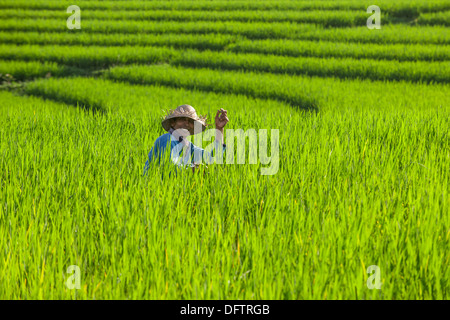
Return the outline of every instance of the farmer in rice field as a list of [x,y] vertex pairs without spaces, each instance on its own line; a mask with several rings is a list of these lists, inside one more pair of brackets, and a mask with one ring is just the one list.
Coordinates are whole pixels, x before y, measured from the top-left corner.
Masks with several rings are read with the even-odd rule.
[[[223,142],[223,134],[225,125],[229,122],[227,115],[227,110],[221,109],[218,110],[215,117],[215,125],[216,131],[214,145],[214,150],[210,153],[201,148],[196,146],[186,139],[190,135],[198,134],[206,129],[206,117],[199,117],[193,107],[185,104],[177,107],[175,110],[171,110],[165,117],[162,122],[162,126],[168,133],[164,134],[157,138],[149,153],[144,169],[144,175],[145,175],[152,161],[161,164],[161,159],[164,155],[166,149],[170,144],[170,158],[173,163],[179,166],[190,166],[194,172],[205,157],[208,163],[212,163],[214,158],[213,153],[217,150],[225,150],[226,146]],[[187,155],[182,157],[183,153]]]

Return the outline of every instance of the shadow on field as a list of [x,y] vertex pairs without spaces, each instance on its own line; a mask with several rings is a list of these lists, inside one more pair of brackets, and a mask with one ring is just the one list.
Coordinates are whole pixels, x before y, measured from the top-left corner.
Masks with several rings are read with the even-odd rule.
[[56,77],[72,77],[81,76],[83,77],[88,76],[95,70],[91,70],[81,69],[76,67],[60,65],[53,69],[52,66],[47,67],[45,66],[38,70],[29,70],[26,68],[6,73],[10,78],[10,83],[23,84],[27,82],[32,81],[38,79]]
[[42,98],[46,100],[58,102],[79,108],[84,111],[95,114],[105,114],[108,112],[99,104],[94,102],[84,101],[80,101],[74,98],[67,96],[54,94],[50,92],[44,92],[27,87],[27,83],[29,83],[39,79],[60,78],[83,77],[98,76],[102,70],[92,68],[90,69],[82,69],[71,66],[59,66],[57,72],[45,72],[41,74],[29,75],[20,75],[8,74],[6,78],[5,75],[1,75],[0,80],[0,90],[14,91],[16,94],[24,96],[33,96]]
[[290,105],[298,111],[302,111],[315,112],[315,113],[319,112],[319,107],[316,101],[313,99],[301,98],[303,99],[276,99],[282,102],[284,102]]
[[[3,89],[16,91],[20,95],[25,95],[34,96],[53,101],[62,103],[79,108],[90,113],[106,115],[108,110],[105,110],[101,103],[96,102],[95,98],[79,100],[79,97],[61,94],[47,90],[42,90],[28,86],[27,83],[37,79],[56,78],[86,77],[99,78],[103,78],[104,73],[108,71],[110,67],[106,68],[91,68],[81,69],[77,67],[64,65],[59,65],[57,72],[49,72],[33,76],[27,75],[15,78],[14,81],[6,84]],[[194,87],[182,85],[169,81],[157,81],[158,86],[188,89],[204,92],[211,92],[231,95],[242,94],[255,98],[262,99],[270,99],[279,101],[289,105],[298,111],[319,112],[319,107],[317,102],[314,98],[304,95],[271,93],[266,92],[262,94],[229,90],[217,90],[211,87]],[[142,85],[142,83],[131,79],[123,79],[121,80],[131,84],[137,84]],[[117,82],[115,78],[106,77],[109,81]],[[151,82],[146,84],[156,84]]]
[[30,89],[26,89],[28,90],[22,92],[22,94],[27,95],[43,98],[44,99],[62,103],[78,108],[82,110],[93,114],[94,115],[99,114],[104,115],[108,113],[101,105],[94,102],[83,101],[79,101],[78,99],[67,96],[56,95],[49,93],[45,93],[41,91]]

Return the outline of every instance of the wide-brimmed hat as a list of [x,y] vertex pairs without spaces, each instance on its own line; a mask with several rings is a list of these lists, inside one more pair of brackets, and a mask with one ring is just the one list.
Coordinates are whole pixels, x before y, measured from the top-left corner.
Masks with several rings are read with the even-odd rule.
[[[201,125],[202,131],[203,132],[208,124],[206,124],[206,116],[198,116],[195,110],[192,106],[185,104],[186,105],[182,105],[178,106],[175,110],[169,110],[167,115],[163,118],[162,123],[163,128],[167,131],[171,130],[170,129],[170,120],[176,118],[181,117],[185,117],[191,119],[195,122]],[[194,131],[189,133],[194,134]],[[194,127],[195,129],[195,125],[194,123]]]

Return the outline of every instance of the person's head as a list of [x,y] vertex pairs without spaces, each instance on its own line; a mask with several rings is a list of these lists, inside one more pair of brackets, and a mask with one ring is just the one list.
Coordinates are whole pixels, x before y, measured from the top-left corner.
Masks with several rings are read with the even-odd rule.
[[174,130],[181,129],[185,129],[191,132],[194,130],[194,120],[190,118],[186,117],[178,117],[170,119],[170,128],[171,126]]
[[189,105],[181,105],[174,110],[170,110],[163,120],[162,123],[163,128],[168,132],[172,126],[173,130],[184,129],[188,131],[192,135],[200,132],[194,132],[194,128],[196,130],[204,131],[206,128],[206,116],[199,117],[193,107]]

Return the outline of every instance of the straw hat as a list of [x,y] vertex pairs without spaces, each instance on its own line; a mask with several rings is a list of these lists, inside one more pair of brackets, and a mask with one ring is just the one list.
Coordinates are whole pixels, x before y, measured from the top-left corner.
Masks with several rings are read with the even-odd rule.
[[[201,124],[202,128],[202,132],[207,128],[205,127],[209,124],[206,124],[206,116],[198,116],[195,110],[192,106],[185,104],[186,105],[182,105],[178,106],[175,110],[169,110],[168,114],[166,115],[162,121],[162,125],[165,130],[168,131],[170,130],[170,120],[176,118],[180,117],[184,117],[192,119],[195,123]],[[195,134],[192,131],[191,134]],[[195,129],[195,125],[194,123],[194,127]]]

